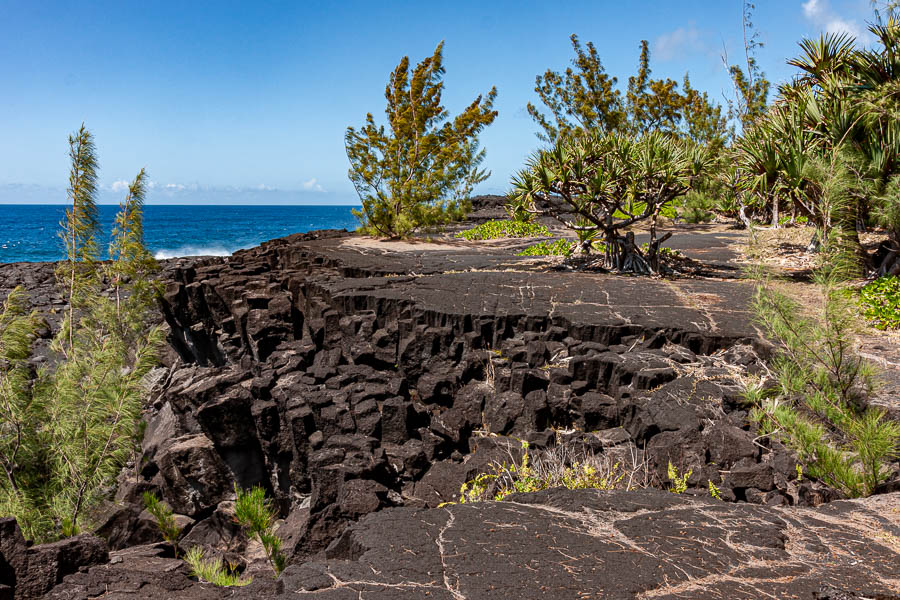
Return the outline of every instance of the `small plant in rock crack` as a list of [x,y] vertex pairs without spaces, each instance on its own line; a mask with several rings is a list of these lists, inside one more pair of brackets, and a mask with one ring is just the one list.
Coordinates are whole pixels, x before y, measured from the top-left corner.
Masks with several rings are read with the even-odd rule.
[[692,469],[688,469],[687,471],[680,475],[677,468],[670,462],[668,463],[667,472],[668,478],[672,484],[669,491],[678,494],[684,493],[687,489],[687,480],[692,474]]
[[230,564],[226,567],[222,559],[205,559],[202,549],[198,546],[194,546],[185,554],[185,559],[191,570],[191,574],[201,580],[219,587],[239,587],[247,585],[252,582],[252,577],[243,577],[238,573],[235,565]]
[[710,496],[718,500],[723,500],[721,494],[721,490],[710,480],[708,480],[708,488]]
[[636,456],[632,456],[630,467],[626,456],[624,462],[605,454],[595,454],[587,449],[579,450],[559,445],[534,457],[530,454],[530,446],[527,441],[520,440],[522,452],[520,460],[513,457],[512,463],[492,464],[493,472],[479,474],[461,486],[459,503],[469,503],[490,500],[500,501],[515,493],[530,493],[552,488],[609,490],[616,489],[633,489],[646,486],[646,477],[641,476],[647,465]]
[[154,518],[164,540],[173,546],[176,559],[179,551],[178,540],[181,534],[181,530],[176,521],[172,510],[169,506],[162,502],[156,494],[148,491],[143,494],[144,503],[146,508]]
[[265,491],[261,486],[255,486],[248,490],[244,490],[235,485],[235,490],[237,497],[235,507],[235,518],[247,531],[250,537],[257,537],[263,546],[267,558],[277,577],[285,567],[286,559],[281,550],[283,540],[273,532],[277,515],[270,499],[266,498]]

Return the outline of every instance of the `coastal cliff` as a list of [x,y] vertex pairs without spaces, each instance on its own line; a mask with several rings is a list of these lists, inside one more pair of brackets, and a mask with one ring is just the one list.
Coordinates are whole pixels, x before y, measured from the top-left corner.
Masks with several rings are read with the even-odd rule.
[[[900,552],[900,495],[895,492],[860,501],[838,501],[832,490],[798,476],[796,458],[784,447],[749,430],[741,378],[761,372],[770,348],[758,338],[747,309],[753,284],[725,277],[652,279],[567,271],[552,261],[515,256],[516,241],[476,244],[453,240],[384,242],[331,230],[277,239],[226,258],[175,259],[165,262],[160,318],[168,327],[168,348],[149,388],[141,455],[122,471],[115,497],[95,519],[112,555],[57,570],[42,590],[57,598],[243,597],[408,598],[756,597],[810,598],[827,586],[885,595],[900,586],[896,568]],[[232,518],[235,486],[261,486],[276,500],[290,565],[277,583],[262,575],[237,592],[198,584],[166,549],[140,499],[144,491],[156,491],[184,524],[183,546],[197,545],[239,562],[254,553]],[[558,450],[607,457],[611,464],[626,465],[645,489],[631,491],[553,490],[468,505],[444,505],[460,500],[460,486],[494,465],[522,460],[523,439],[532,455]],[[61,299],[52,292],[52,268],[44,263],[0,267],[0,292],[23,283],[46,318],[48,339]],[[734,258],[729,234],[680,234],[682,252],[724,268]],[[685,476],[685,493],[669,494],[669,465]],[[710,481],[721,499],[709,498]]]

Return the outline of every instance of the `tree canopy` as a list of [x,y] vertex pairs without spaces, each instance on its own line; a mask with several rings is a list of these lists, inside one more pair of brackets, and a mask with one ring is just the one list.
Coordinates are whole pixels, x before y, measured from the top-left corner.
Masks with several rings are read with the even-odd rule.
[[497,112],[492,108],[497,93],[495,88],[471,102],[459,115],[452,117],[442,104],[443,80],[443,41],[430,56],[410,70],[410,57],[404,57],[392,73],[385,90],[387,126],[377,126],[370,112],[360,130],[350,126],[345,133],[345,148],[350,164],[349,176],[361,199],[362,209],[353,213],[360,219],[362,230],[371,234],[391,237],[406,235],[416,227],[445,223],[462,215],[467,198],[476,184],[486,179],[490,174],[478,168],[486,153],[479,148],[478,134],[496,118]]
[[717,147],[724,145],[727,133],[727,123],[721,107],[710,100],[707,94],[692,88],[687,73],[680,91],[678,82],[671,79],[653,79],[650,63],[650,49],[646,39],[641,42],[637,73],[628,78],[625,94],[617,88],[618,80],[606,73],[595,46],[590,42],[583,46],[574,33],[570,38],[575,56],[563,74],[549,69],[536,77],[535,90],[549,114],[544,113],[531,102],[527,107],[528,113],[543,130],[537,134],[542,141],[552,142],[580,130],[604,133],[624,133],[636,135],[657,131]]

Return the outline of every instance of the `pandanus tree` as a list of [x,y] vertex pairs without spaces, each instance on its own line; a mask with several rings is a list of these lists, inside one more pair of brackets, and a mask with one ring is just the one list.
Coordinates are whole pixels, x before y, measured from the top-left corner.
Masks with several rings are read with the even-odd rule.
[[[845,35],[826,34],[815,40],[805,40],[800,43],[801,55],[788,62],[802,71],[795,81],[780,87],[778,99],[765,115],[735,144],[742,190],[757,213],[777,225],[780,206],[785,205],[807,217],[818,229],[810,248],[831,237],[861,258],[865,258],[859,248],[858,229],[873,221],[879,222],[891,231],[894,242],[888,257],[900,269],[896,258],[900,250],[900,209],[896,209],[900,187],[895,181],[900,174],[900,82],[900,22],[893,17],[869,27],[881,46],[868,49],[857,49],[854,39]],[[877,266],[884,272],[888,267],[883,263]]]
[[[513,211],[550,216],[580,234],[581,239],[589,240],[598,233],[604,245],[603,265],[608,268],[645,274],[657,272],[659,268],[659,247],[672,233],[657,237],[658,217],[672,207],[674,201],[688,192],[710,163],[710,153],[706,148],[681,141],[656,132],[636,138],[627,135],[581,132],[561,138],[550,148],[539,151],[530,158],[525,168],[513,177],[510,197]],[[647,221],[650,237],[646,257],[635,244],[633,232],[621,235],[626,228]],[[591,243],[580,244],[582,253],[591,253]]]

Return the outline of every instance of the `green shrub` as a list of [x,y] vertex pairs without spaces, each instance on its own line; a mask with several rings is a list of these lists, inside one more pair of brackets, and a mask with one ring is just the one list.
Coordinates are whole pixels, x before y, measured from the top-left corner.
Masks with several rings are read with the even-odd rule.
[[572,255],[573,251],[571,242],[564,239],[560,239],[550,242],[545,241],[532,245],[518,253],[517,256],[563,256],[568,257]]
[[481,224],[471,229],[456,234],[457,237],[469,240],[485,240],[492,239],[549,236],[551,232],[544,226],[536,223],[513,220],[492,220]]
[[172,545],[177,559],[178,553],[178,540],[181,534],[181,529],[177,524],[172,509],[161,501],[156,494],[149,492],[144,492],[143,497],[145,507],[156,520],[157,526],[162,534],[164,540]]
[[[670,248],[665,246],[660,246],[658,250],[659,257],[665,259],[671,260],[684,258],[684,256],[679,250]],[[645,243],[641,245],[642,252],[647,253],[649,250],[649,243]]]
[[198,545],[188,550],[185,556],[185,560],[190,567],[192,576],[197,576],[200,580],[219,587],[238,587],[245,586],[252,582],[252,577],[243,578],[237,571],[234,565],[229,564],[227,568],[221,558],[208,560],[204,558],[203,551]]
[[900,277],[882,277],[863,287],[860,293],[860,300],[865,318],[875,327],[879,329],[895,329],[900,328]]
[[900,424],[887,418],[882,410],[866,406],[875,384],[874,367],[856,353],[854,332],[855,312],[844,289],[828,282],[823,282],[824,310],[817,318],[805,317],[801,308],[794,300],[763,282],[758,286],[754,307],[757,321],[780,348],[771,366],[779,387],[765,390],[758,386],[749,386],[745,396],[753,406],[751,416],[758,424],[762,434],[780,438],[798,453],[809,476],[820,479],[851,497],[868,496],[890,473],[889,462],[897,457],[900,440]]
[[274,526],[277,515],[270,499],[266,498],[265,491],[262,487],[256,486],[247,491],[235,486],[235,490],[237,497],[235,507],[235,518],[247,531],[251,537],[256,536],[262,544],[269,562],[277,576],[285,568],[286,558],[281,551],[282,539],[274,533]]

